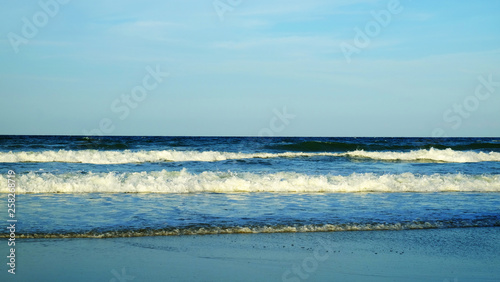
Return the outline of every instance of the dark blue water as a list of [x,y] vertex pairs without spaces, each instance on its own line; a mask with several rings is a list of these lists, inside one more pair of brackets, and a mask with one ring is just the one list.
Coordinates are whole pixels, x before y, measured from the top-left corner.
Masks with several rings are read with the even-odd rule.
[[[99,237],[254,232],[295,232],[500,226],[500,138],[288,138],[200,137],[91,137],[69,136],[1,136],[0,141],[1,201],[8,203],[7,172],[15,171],[16,203],[17,235],[27,237]],[[7,222],[7,208],[0,215],[0,220]]]

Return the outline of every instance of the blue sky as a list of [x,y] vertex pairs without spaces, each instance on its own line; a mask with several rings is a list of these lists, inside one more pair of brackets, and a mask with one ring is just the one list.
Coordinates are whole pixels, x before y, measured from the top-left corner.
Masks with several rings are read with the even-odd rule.
[[[0,105],[0,134],[52,134],[161,135],[396,136],[500,136],[500,1],[418,1],[400,0],[368,1],[286,0],[120,1],[115,0],[85,1],[68,0],[14,1],[0,0]],[[350,46],[358,50],[347,57],[341,46]],[[151,74],[151,70],[162,73],[157,81]],[[145,79],[148,85],[145,95],[142,91]],[[370,41],[360,45],[362,36]],[[381,15],[378,21],[373,13]],[[130,97],[125,103],[123,95]]]

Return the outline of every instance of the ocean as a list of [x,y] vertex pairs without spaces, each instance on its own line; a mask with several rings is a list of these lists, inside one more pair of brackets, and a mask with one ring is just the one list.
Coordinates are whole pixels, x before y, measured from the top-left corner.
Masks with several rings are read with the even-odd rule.
[[[97,238],[212,234],[361,231],[480,227],[485,228],[500,226],[500,138],[355,138],[291,137],[157,137],[0,136],[0,197],[4,207],[0,214],[0,221],[16,220],[16,238]],[[15,193],[15,212],[12,216],[6,208]],[[0,237],[9,238],[9,230],[4,228],[0,233]],[[9,183],[15,183],[15,190],[10,190]]]

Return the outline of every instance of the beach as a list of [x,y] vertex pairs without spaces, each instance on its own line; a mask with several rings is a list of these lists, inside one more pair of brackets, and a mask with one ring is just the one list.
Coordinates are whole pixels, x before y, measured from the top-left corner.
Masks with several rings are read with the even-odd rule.
[[119,282],[154,281],[279,281],[286,282],[317,281],[500,281],[500,32],[500,1],[414,1],[410,0],[306,1],[89,1],[41,0],[37,1],[3,1],[0,86],[0,217],[0,282],[91,281]]
[[0,200],[6,207],[0,218],[7,228],[0,232],[4,267],[0,281],[298,281],[494,281],[500,278],[500,142],[498,138],[424,138],[284,137],[262,138],[240,137],[164,137],[130,136],[96,138],[72,136],[5,136],[0,139],[0,166],[4,172],[0,177]]
[[298,233],[244,234],[139,237],[102,239],[29,239],[19,240],[17,246],[16,275],[11,275],[5,269],[0,276],[2,281],[498,281],[500,274],[500,228],[484,228],[427,229],[419,230],[328,232]]

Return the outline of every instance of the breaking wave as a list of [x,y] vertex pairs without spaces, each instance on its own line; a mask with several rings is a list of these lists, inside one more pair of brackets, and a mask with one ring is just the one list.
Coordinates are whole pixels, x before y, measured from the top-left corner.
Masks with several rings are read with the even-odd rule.
[[[500,192],[500,175],[480,175],[446,174],[420,175],[411,173],[378,175],[371,173],[354,173],[348,176],[336,175],[310,175],[292,172],[283,172],[270,174],[223,172],[204,172],[197,174],[188,172],[184,169],[180,171],[166,171],[114,173],[73,173],[59,174],[30,172],[26,174],[18,174],[16,193],[196,193],[201,192],[224,193],[251,192],[317,193],[348,193],[371,192]],[[0,193],[8,193],[8,189],[6,185],[0,188]],[[0,182],[7,183],[6,176],[0,175]]]
[[494,152],[455,151],[449,148],[444,150],[431,148],[411,151],[407,152],[385,151],[370,151],[358,150],[341,153],[322,152],[322,153],[291,152],[277,153],[244,153],[209,151],[179,151],[173,150],[151,151],[129,151],[131,150],[117,151],[77,150],[41,151],[0,152],[0,162],[7,163],[34,162],[54,162],[75,163],[108,164],[142,163],[147,162],[179,162],[188,161],[211,162],[235,159],[268,158],[286,158],[309,157],[327,156],[334,157],[342,157],[360,159],[369,159],[383,161],[437,162],[457,163],[474,162],[496,162],[500,161],[500,152]]
[[487,153],[483,152],[465,151],[455,151],[449,148],[442,150],[432,148],[427,150],[426,149],[410,151],[411,152],[371,152],[360,150],[345,153],[339,155],[345,155],[352,158],[364,158],[385,161],[405,161],[428,162],[461,163],[474,162],[496,162],[500,161],[500,153],[496,152],[491,152]]

